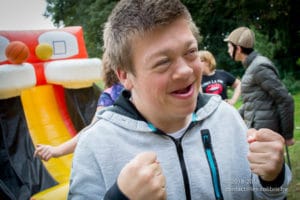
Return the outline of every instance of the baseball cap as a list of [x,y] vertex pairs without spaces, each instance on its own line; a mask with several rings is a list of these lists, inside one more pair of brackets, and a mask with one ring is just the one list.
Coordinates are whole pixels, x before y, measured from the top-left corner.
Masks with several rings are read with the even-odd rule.
[[248,28],[246,27],[240,27],[238,28],[237,28],[230,33],[228,37],[223,40],[226,42],[230,42],[234,44],[245,48],[252,48],[254,47],[255,37],[254,32]]

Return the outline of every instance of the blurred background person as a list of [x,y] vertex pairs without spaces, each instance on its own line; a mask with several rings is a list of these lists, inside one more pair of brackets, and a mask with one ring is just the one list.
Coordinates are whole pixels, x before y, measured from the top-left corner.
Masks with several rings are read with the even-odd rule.
[[254,50],[255,38],[254,32],[250,29],[246,27],[239,27],[232,31],[224,41],[227,42],[228,52],[232,59],[237,62],[241,62],[245,70],[245,72],[241,80],[241,95],[243,104],[239,111],[242,117],[245,121],[248,127],[257,129],[268,128],[281,134],[285,139],[286,145],[293,145],[294,143],[293,135],[294,127],[294,102],[293,98],[289,93],[287,89],[279,78],[279,73],[277,69],[270,59],[260,54]]
[[[240,80],[227,71],[219,69],[216,69],[216,61],[212,53],[206,50],[201,50],[200,52],[199,50],[199,55],[203,71],[202,84],[202,92],[207,93],[213,94],[217,94],[221,96],[223,100],[232,105],[234,105],[238,100],[240,96],[241,90],[241,84]],[[229,86],[233,89],[233,93],[231,98],[228,98],[228,94],[227,90]]]

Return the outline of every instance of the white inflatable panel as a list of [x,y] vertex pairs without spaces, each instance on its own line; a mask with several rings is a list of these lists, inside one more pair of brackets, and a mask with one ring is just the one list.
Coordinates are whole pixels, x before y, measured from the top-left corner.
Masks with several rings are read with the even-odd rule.
[[51,58],[52,59],[56,59],[69,58],[78,54],[79,50],[76,36],[75,36],[70,33],[65,32],[61,31],[49,31],[51,32],[46,32],[40,35],[38,39],[39,43],[47,43],[53,46],[53,54]]
[[6,37],[0,36],[0,62],[6,61],[7,59],[6,55],[5,54],[5,50],[7,46],[8,46],[10,42]]
[[35,86],[36,84],[36,77],[34,68],[31,64],[27,63],[24,63],[19,65],[13,64],[5,64],[0,66],[0,99],[5,99],[18,96],[21,94],[22,90],[30,88]]
[[45,74],[47,82],[54,84],[59,84],[66,88],[73,88],[73,89],[89,87],[95,82],[101,80],[101,60],[97,58],[89,58],[87,59],[78,59],[60,60],[49,62],[45,64]]

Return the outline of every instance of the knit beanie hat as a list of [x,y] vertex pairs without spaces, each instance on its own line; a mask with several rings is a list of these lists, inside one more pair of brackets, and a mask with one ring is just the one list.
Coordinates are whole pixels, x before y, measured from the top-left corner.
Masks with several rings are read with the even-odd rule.
[[245,48],[252,48],[254,47],[255,37],[254,32],[248,28],[246,27],[240,27],[238,28],[237,28],[230,33],[228,37],[223,40],[226,42],[230,42],[234,44]]

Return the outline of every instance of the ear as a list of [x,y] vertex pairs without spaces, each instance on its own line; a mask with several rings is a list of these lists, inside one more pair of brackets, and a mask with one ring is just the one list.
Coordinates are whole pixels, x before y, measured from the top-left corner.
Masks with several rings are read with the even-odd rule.
[[241,53],[242,51],[241,46],[238,46],[237,44],[236,48],[236,52]]
[[244,53],[242,53],[242,49],[241,46],[236,46],[235,61],[243,61],[244,59]]
[[123,70],[119,69],[118,70],[117,68],[116,73],[119,79],[122,84],[127,90],[131,90],[132,88],[132,81],[131,81],[129,73]]

